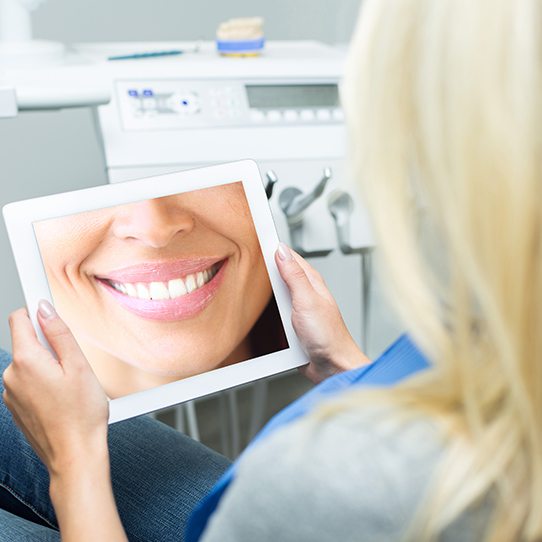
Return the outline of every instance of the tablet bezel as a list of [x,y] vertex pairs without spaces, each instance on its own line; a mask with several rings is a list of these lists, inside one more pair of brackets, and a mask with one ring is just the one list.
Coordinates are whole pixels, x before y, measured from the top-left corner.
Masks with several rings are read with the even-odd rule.
[[287,288],[280,276],[274,260],[274,256],[279,240],[259,171],[255,162],[250,159],[189,170],[36,198],[7,204],[2,210],[29,314],[40,341],[49,348],[36,317],[39,299],[53,301],[33,226],[35,222],[88,211],[238,182],[242,182],[289,346],[283,350],[210,371],[178,381],[110,400],[109,424],[204,396],[305,365],[308,360],[296,336],[291,323],[291,299]]

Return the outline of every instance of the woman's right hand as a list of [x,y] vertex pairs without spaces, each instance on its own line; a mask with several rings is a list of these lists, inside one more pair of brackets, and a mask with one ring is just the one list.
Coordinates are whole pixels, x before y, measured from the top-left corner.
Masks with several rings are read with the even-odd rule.
[[112,490],[107,442],[108,401],[106,395],[70,331],[50,304],[42,301],[38,313],[38,320],[44,334],[55,353],[56,358],[39,342],[26,310],[22,309],[12,314],[10,320],[13,348],[13,361],[4,373],[4,401],[27,438],[50,472],[50,493],[64,542],[90,542],[96,540],[123,542],[127,540],[116,507]]
[[56,353],[56,359],[38,340],[26,310],[22,309],[10,315],[10,323],[13,351],[13,361],[4,374],[4,401],[27,438],[48,469],[53,478],[96,449],[105,456],[107,450],[107,433],[108,403],[104,392],[69,329],[49,303],[42,300],[38,314],[39,322],[45,336]]
[[278,269],[290,292],[292,299],[292,324],[297,335],[310,360],[308,365],[301,368],[301,372],[314,383],[319,383],[331,375],[363,365],[370,361],[359,348],[348,331],[337,305],[320,274],[300,256],[281,242],[274,258]]

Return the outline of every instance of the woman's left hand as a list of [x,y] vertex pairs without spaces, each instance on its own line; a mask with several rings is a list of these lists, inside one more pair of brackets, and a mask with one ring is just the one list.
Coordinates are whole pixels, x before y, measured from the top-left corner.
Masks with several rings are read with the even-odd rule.
[[297,336],[309,358],[309,364],[299,369],[303,374],[316,384],[337,373],[362,366],[370,361],[357,345],[350,334],[333,297],[319,273],[313,268],[298,254],[285,245],[281,243],[277,251],[275,260],[281,276],[288,287],[292,298],[292,323]]
[[79,468],[78,464],[87,462],[90,454],[107,456],[107,438],[108,404],[107,397],[70,331],[48,302],[40,302],[38,320],[46,338],[56,354],[57,359],[40,343],[25,309],[20,309],[10,315],[13,352],[13,361],[4,373],[4,401],[27,438],[50,472],[52,482],[54,477]]

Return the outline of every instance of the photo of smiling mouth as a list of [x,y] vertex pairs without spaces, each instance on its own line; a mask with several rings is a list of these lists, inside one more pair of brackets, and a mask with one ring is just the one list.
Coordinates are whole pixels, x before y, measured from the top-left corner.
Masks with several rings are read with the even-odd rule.
[[124,308],[141,317],[154,320],[173,321],[193,317],[207,307],[216,294],[224,276],[224,271],[228,260],[204,259],[180,260],[172,262],[160,262],[146,263],[121,269],[102,276],[95,275],[96,281]]

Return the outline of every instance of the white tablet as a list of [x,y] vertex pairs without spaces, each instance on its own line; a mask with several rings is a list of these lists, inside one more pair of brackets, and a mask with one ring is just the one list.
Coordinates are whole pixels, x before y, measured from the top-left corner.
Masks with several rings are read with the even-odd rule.
[[110,423],[176,404],[301,366],[308,361],[291,327],[291,300],[273,259],[279,241],[256,163],[247,160],[37,198],[7,205],[2,209],[29,313],[40,339],[46,344],[36,319],[37,305],[40,299],[49,299],[71,329],[110,399]]

